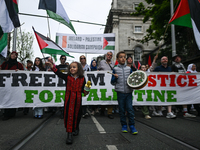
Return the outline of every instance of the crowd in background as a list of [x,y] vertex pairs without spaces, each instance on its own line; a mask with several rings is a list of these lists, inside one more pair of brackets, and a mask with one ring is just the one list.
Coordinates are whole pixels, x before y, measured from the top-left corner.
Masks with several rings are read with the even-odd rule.
[[[148,106],[134,107],[134,110],[137,111],[140,109],[146,120],[147,119],[151,119],[151,116],[163,116],[162,110],[167,110],[166,118],[176,118],[175,114],[179,111],[182,111],[184,117],[197,117],[189,112],[196,111],[199,117],[200,115],[200,109],[199,104],[190,105],[176,106],[167,106],[166,108],[161,106]],[[196,73],[196,64],[189,64],[186,70],[184,66],[181,62],[181,56],[177,55],[173,57],[174,64],[170,67],[168,64],[168,59],[165,55],[161,59],[161,65],[158,67],[156,61],[159,55],[156,55],[153,61],[151,66],[147,65],[141,65],[139,69],[146,72],[168,72],[191,73]],[[31,60],[27,60],[26,68],[21,63],[17,61],[18,53],[16,52],[12,52],[8,60],[4,62],[0,67],[1,70],[16,70],[39,71],[52,71],[48,66],[45,66],[44,60],[38,57],[35,58],[33,62]],[[84,71],[96,71],[105,70],[112,71],[116,64],[112,61],[113,54],[112,52],[107,52],[105,60],[101,60],[97,67],[97,62],[94,58],[88,66],[85,55],[81,55],[79,60],[82,67]],[[106,114],[108,118],[113,119],[114,117],[113,113],[118,113],[119,111],[118,106],[108,105],[104,106],[104,105],[98,106],[100,105],[93,105],[89,106],[82,106],[82,118],[86,118],[91,115],[99,114],[105,116]],[[63,118],[63,107],[59,108],[53,107],[49,108],[35,107],[34,110],[34,117],[39,119],[43,118],[44,112],[51,112],[53,113],[58,110],[60,111],[60,117]],[[54,62],[52,57],[48,57],[46,61],[50,62],[56,66],[56,67],[60,72],[65,73],[68,71],[69,63],[65,61],[68,59],[63,54],[60,58],[60,65],[55,65]],[[3,109],[3,120],[7,120],[15,116],[16,112],[15,108],[10,109]],[[134,71],[138,70],[134,67],[133,58],[129,55],[126,59],[126,65],[130,67]],[[23,108],[24,115],[28,114],[30,108]],[[152,114],[149,113],[152,112]]]

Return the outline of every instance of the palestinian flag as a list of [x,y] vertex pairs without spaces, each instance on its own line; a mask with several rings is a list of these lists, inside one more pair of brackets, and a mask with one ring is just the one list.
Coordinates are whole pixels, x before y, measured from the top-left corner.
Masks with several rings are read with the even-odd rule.
[[190,9],[188,4],[188,0],[181,0],[181,1],[174,14],[170,20],[169,23],[172,24],[176,25],[183,26],[187,27],[192,28],[191,18],[190,13]]
[[141,65],[139,61],[138,62],[138,70],[139,70]]
[[49,38],[35,31],[34,28],[33,28],[36,38],[38,42],[38,44],[42,53],[46,53],[51,55],[54,54],[63,55],[68,56],[74,58],[74,57],[68,54],[67,51],[66,51],[59,46]]
[[200,51],[200,17],[199,19],[200,11],[200,0],[181,0],[181,1],[176,11],[169,22],[171,24],[180,25],[178,26],[183,26],[191,28],[193,28],[193,32],[194,32],[195,39],[199,49]]
[[103,41],[103,49],[106,50],[115,50],[115,37],[112,36],[114,35],[108,34],[104,34]]
[[76,34],[76,33],[72,24],[71,23],[71,22],[63,6],[60,1],[61,0],[40,0],[39,5],[39,9],[43,9],[47,11],[47,13],[49,16],[51,18],[67,26],[68,27]]
[[14,8],[17,14],[18,13],[19,13],[18,5],[17,0],[13,0]]
[[0,0],[0,25],[2,29],[3,33],[8,33],[10,32],[15,28],[20,26],[20,22],[18,16],[18,15],[15,10],[14,8],[13,1],[14,0]]
[[2,37],[0,39],[0,53],[3,57],[7,57],[7,33],[4,33]]

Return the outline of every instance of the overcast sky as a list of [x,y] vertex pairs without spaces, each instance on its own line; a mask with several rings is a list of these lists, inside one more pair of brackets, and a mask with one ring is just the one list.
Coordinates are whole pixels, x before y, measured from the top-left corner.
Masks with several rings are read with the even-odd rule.
[[[87,22],[97,23],[102,24],[106,24],[107,17],[111,8],[111,4],[112,0],[60,0],[67,14],[71,21],[72,20],[77,20]],[[21,24],[24,23],[21,27],[23,31],[33,33],[32,29],[32,25],[35,29],[35,30],[42,34],[46,36],[48,35],[49,36],[48,24],[47,19],[43,18],[28,16],[23,15],[19,15],[20,20]],[[43,15],[43,16],[47,15],[45,10],[39,10],[38,8],[39,0],[18,0],[19,10],[20,13],[32,14],[37,15]],[[100,26],[80,23],[74,22],[72,22],[72,23],[77,34],[103,34],[105,26]],[[57,32],[61,33],[72,34],[74,33],[66,26],[55,21],[51,19],[49,19],[50,25],[50,29],[51,39],[55,41],[55,37]],[[37,42],[34,34],[34,41],[33,46],[34,56],[33,61],[35,57],[43,57],[41,53]],[[79,56],[83,54],[77,53],[71,53],[69,54],[75,57],[75,59],[71,58],[67,58],[69,62],[74,61],[79,61]],[[87,54],[87,63],[90,64],[92,57],[97,56],[99,56],[96,54]],[[57,64],[59,64],[59,58],[56,63]],[[46,57],[49,54],[45,54]]]

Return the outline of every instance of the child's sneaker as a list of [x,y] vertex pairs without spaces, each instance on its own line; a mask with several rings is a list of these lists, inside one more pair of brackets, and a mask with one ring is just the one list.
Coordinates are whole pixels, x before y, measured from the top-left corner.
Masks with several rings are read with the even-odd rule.
[[138,132],[135,128],[134,125],[130,125],[129,127],[131,131],[131,133],[135,135],[139,133]]
[[122,131],[123,133],[127,133],[128,132],[127,129],[127,125],[123,125],[122,127]]

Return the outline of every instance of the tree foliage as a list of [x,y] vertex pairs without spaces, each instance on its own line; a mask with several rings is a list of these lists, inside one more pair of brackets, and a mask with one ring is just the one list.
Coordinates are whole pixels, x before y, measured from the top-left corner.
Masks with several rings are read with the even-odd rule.
[[25,60],[31,59],[33,56],[33,49],[32,49],[34,37],[32,33],[23,31],[24,32],[18,32],[16,43],[16,50],[18,53],[18,58],[20,62],[25,62]]
[[[136,11],[132,15],[138,16],[141,15],[144,17],[143,22],[151,21],[151,24],[147,30],[147,34],[146,35],[141,42],[143,43],[147,43],[152,40],[157,46],[162,39],[167,46],[166,47],[162,49],[159,55],[161,56],[165,55],[169,57],[170,60],[172,55],[171,50],[171,27],[168,23],[171,17],[170,10],[170,1],[168,0],[145,0],[148,4],[147,8],[143,3],[140,3],[137,8],[136,6]],[[184,60],[195,57],[195,53],[200,53],[197,47],[194,37],[192,29],[190,28],[179,26],[175,26],[176,49],[176,53],[182,55]],[[176,9],[180,1],[181,0],[174,0],[174,9]]]

